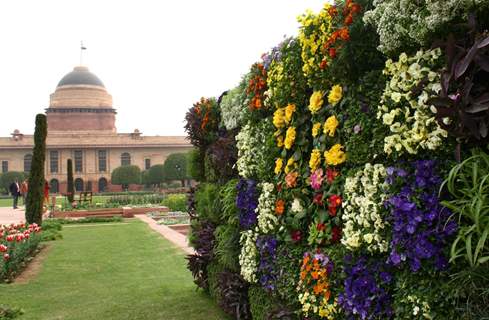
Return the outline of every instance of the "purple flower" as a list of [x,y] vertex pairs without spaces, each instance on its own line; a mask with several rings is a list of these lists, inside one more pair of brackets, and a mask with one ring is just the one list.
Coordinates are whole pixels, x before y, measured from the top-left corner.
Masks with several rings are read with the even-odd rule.
[[362,129],[360,125],[358,124],[354,126],[353,130],[355,134],[358,134]]
[[241,179],[238,183],[236,187],[238,191],[236,201],[236,205],[239,211],[239,217],[240,225],[242,229],[249,229],[254,226],[257,222],[257,215],[255,211],[257,207],[258,203],[258,193],[256,188],[257,184],[254,180],[248,179]]
[[[446,249],[450,244],[450,236],[456,232],[457,226],[455,222],[450,219],[451,214],[449,210],[442,206],[438,197],[438,191],[442,180],[436,173],[436,162],[432,160],[420,160],[414,162],[409,171],[399,168],[387,168],[389,176],[385,180],[391,184],[393,189],[399,191],[388,198],[385,203],[386,207],[390,209],[390,220],[392,227],[391,251],[387,261],[392,265],[402,267],[404,261],[409,265],[412,272],[418,272],[424,263],[430,264],[439,270],[447,266],[445,257]],[[388,180],[391,175],[397,175],[398,179]]]
[[344,282],[344,292],[339,293],[338,302],[350,319],[391,319],[393,315],[393,310],[391,306],[392,298],[388,286],[393,278],[387,270],[388,266],[378,261],[369,261],[364,255],[355,260],[348,256],[344,259],[344,272],[346,275]]
[[257,272],[259,276],[259,281],[262,287],[270,291],[274,290],[275,286],[274,284],[277,276],[274,268],[276,259],[277,241],[273,236],[266,235],[262,235],[257,238],[256,243],[259,254],[260,259],[258,267]]

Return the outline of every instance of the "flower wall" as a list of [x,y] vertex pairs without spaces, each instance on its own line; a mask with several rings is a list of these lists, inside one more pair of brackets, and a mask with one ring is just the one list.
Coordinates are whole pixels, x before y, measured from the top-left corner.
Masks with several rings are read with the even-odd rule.
[[215,98],[203,98],[188,111],[186,129],[196,149],[191,164],[193,174],[200,182],[189,198],[192,230],[189,239],[197,252],[187,258],[196,284],[208,292],[227,313],[238,319],[480,319],[489,316],[489,161],[488,148],[489,102],[488,90],[489,76],[489,1],[404,1],[338,0],[325,5],[319,13],[307,12],[298,18],[300,26],[297,37],[284,39],[251,67],[238,86]]

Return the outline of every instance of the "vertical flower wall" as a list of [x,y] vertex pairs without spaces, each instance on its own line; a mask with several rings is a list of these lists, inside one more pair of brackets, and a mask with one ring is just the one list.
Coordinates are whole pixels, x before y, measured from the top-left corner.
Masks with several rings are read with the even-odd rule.
[[238,86],[215,98],[203,98],[187,111],[186,130],[196,149],[191,160],[191,170],[199,183],[189,198],[191,221],[190,241],[197,251],[187,259],[197,286],[207,291],[228,314],[237,319],[481,319],[489,315],[489,159],[488,150],[489,104],[489,0],[463,1],[337,0],[327,4],[317,13],[309,11],[298,18],[299,28],[297,37],[285,38],[251,67]]

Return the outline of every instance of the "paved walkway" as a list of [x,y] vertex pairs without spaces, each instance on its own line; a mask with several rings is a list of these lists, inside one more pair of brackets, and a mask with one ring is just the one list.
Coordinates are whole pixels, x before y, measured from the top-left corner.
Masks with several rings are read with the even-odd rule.
[[147,216],[143,214],[139,214],[134,216],[145,222],[154,230],[171,242],[179,247],[189,254],[195,253],[193,248],[189,247],[187,237],[184,235],[164,225],[160,225],[154,220]]
[[19,223],[25,221],[25,213],[24,208],[25,207],[21,206],[17,209],[14,209],[10,207],[0,207],[0,225],[3,224]]

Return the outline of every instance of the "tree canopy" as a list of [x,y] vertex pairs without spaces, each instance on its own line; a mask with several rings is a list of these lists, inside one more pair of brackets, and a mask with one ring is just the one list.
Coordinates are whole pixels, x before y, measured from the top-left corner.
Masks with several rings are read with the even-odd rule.
[[122,166],[117,168],[113,170],[111,177],[111,183],[117,185],[121,185],[125,188],[127,188],[129,184],[141,184],[141,171],[139,167],[135,165],[128,165]]

